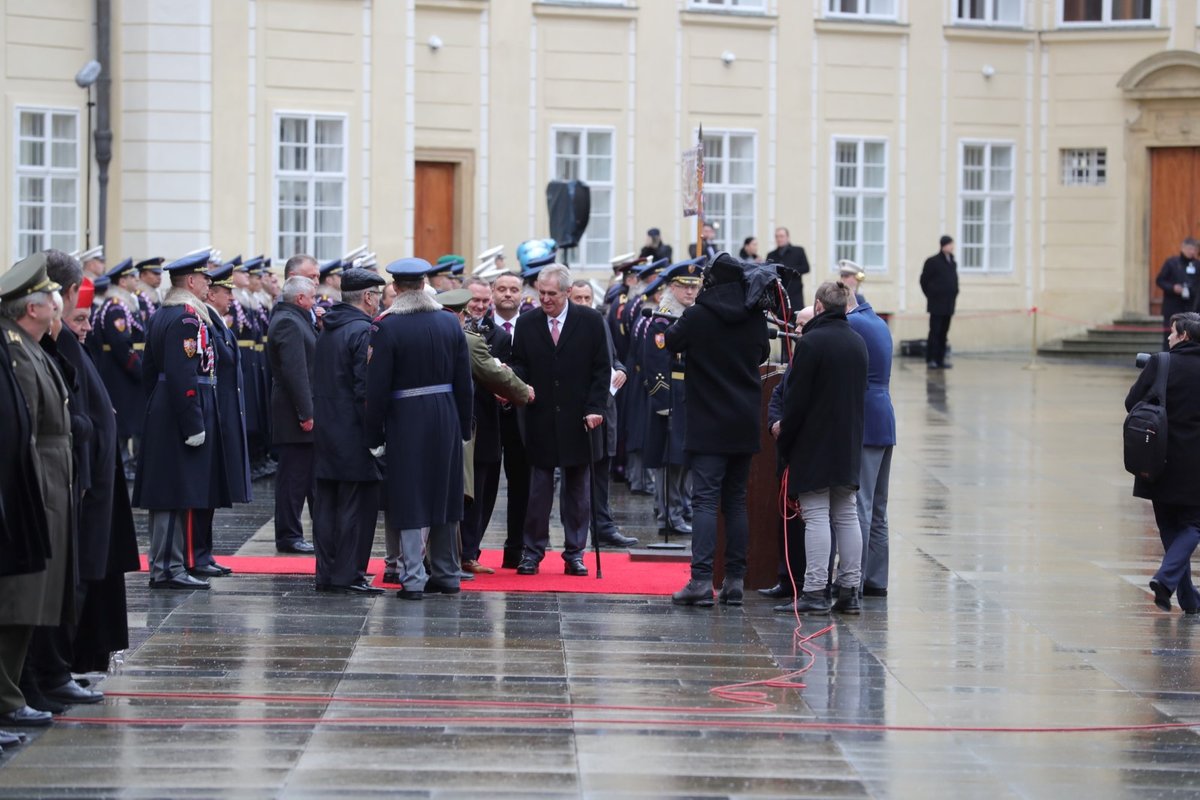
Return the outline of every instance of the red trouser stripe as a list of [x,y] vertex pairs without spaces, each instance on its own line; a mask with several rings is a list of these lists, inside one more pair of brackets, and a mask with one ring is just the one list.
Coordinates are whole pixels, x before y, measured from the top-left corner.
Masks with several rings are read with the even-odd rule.
[[193,512],[190,508],[187,512],[186,535],[186,544],[185,563],[189,569],[195,566],[194,554],[193,527]]

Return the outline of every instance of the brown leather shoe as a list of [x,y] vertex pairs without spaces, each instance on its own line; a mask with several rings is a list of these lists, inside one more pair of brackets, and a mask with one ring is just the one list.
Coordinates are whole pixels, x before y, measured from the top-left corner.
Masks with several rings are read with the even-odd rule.
[[462,562],[462,571],[475,574],[496,574],[494,569],[483,565],[477,560],[467,560]]

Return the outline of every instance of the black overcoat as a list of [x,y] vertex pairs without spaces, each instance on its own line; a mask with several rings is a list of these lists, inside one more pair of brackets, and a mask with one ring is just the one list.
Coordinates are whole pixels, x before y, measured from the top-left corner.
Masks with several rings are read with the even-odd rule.
[[[392,307],[373,323],[367,369],[366,436],[370,448],[386,443],[385,495],[388,526],[409,529],[462,521],[464,505],[464,441],[469,440],[472,410],[472,382],[466,338],[455,315],[442,311],[438,304],[422,292],[402,292]],[[413,396],[396,396],[409,389],[428,392]],[[448,391],[434,391],[434,387],[450,387]]]
[[591,452],[598,458],[605,452],[601,430],[593,430],[591,444],[583,423],[586,415],[605,415],[612,370],[604,319],[598,311],[585,306],[570,305],[556,346],[551,337],[546,312],[539,307],[522,316],[514,334],[512,369],[535,390],[535,401],[526,407],[524,439],[530,463],[538,467],[579,466],[591,463]]
[[[0,544],[0,578],[44,571],[50,545],[45,509],[34,463],[33,436],[29,412],[16,374],[5,336],[0,335],[0,441],[4,441],[5,457],[0,459]],[[15,620],[0,610],[0,624],[15,624]]]
[[313,417],[313,362],[316,340],[316,332],[308,312],[291,303],[281,302],[274,310],[269,327],[266,348],[272,380],[270,407],[273,444],[308,444],[314,441],[313,433],[301,430],[300,423]]
[[[1163,291],[1162,312],[1165,319],[1169,319],[1172,314],[1196,310],[1198,302],[1200,289],[1200,261],[1189,259],[1181,253],[1166,259],[1156,279],[1156,285]],[[1174,285],[1182,285],[1190,291],[1187,299],[1174,293]]]
[[646,444],[649,415],[648,383],[643,357],[644,351],[643,344],[651,322],[649,318],[640,316],[640,308],[638,313],[629,317],[633,320],[630,331],[628,355],[625,365],[629,369],[627,381],[622,391],[622,402],[620,411],[627,452],[639,452],[644,450]]
[[763,387],[758,367],[769,357],[770,349],[766,320],[762,313],[745,309],[745,291],[740,283],[722,283],[701,291],[695,305],[685,310],[680,320],[665,332],[665,344],[669,350],[686,354],[685,393],[688,407],[685,446],[689,453],[726,454],[753,454],[760,450],[760,408]]
[[[1134,480],[1134,496],[1174,505],[1200,506],[1200,343],[1186,341],[1178,344],[1170,351],[1166,404],[1168,423],[1166,470],[1154,484],[1139,478]],[[1159,354],[1154,354],[1128,393],[1125,403],[1127,411],[1150,392],[1156,376]]]
[[797,344],[784,393],[779,447],[789,466],[788,492],[792,495],[843,486],[858,488],[863,439],[868,368],[868,351],[863,339],[851,328],[844,313],[824,312],[805,325],[803,336]]
[[[476,387],[474,394],[474,423],[475,437],[473,458],[475,463],[499,463],[502,457],[500,427],[501,406],[493,393],[481,387]],[[501,328],[489,325],[481,328],[481,334],[492,356],[502,361],[501,352],[511,358],[511,336]]]
[[927,299],[927,313],[938,315],[951,315],[955,312],[956,300],[959,290],[959,283],[957,269],[953,256],[939,252],[925,261],[920,279],[920,285]]
[[100,373],[114,405],[118,427],[118,436],[124,438],[141,434],[145,407],[145,396],[142,386],[143,352],[145,333],[141,312],[134,298],[122,291],[115,293],[111,288],[109,294],[97,315],[98,325],[96,333],[102,356],[98,361]]
[[224,470],[228,484],[230,503],[248,503],[252,498],[250,469],[248,456],[244,382],[244,374],[240,361],[243,352],[234,334],[224,322],[219,312],[210,306],[209,313],[212,322],[213,340],[216,355],[217,399]]
[[788,244],[770,251],[767,255],[766,262],[781,265],[786,269],[777,270],[788,294],[791,305],[794,311],[800,310],[803,306],[803,289],[802,276],[809,273],[811,268],[804,248],[798,245]]
[[[137,470],[133,499],[134,505],[149,510],[209,509],[230,506],[215,385],[216,357],[212,327],[205,321],[208,310],[186,291],[173,290],[149,323],[144,362],[144,384],[147,394],[145,428],[155,434],[144,438]],[[184,440],[203,431],[206,439],[200,446],[187,446]]]
[[322,331],[317,338],[314,354],[314,401],[315,477],[324,480],[354,482],[375,482],[383,477],[378,462],[370,453],[365,431],[367,360],[372,321],[366,313],[352,305],[337,303],[326,312]]

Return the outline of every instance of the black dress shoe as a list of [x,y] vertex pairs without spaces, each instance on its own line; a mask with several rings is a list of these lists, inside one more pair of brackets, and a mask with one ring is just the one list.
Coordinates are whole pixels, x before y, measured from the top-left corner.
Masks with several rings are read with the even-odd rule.
[[1155,595],[1154,604],[1161,610],[1167,612],[1171,611],[1171,597],[1172,593],[1166,586],[1156,579],[1150,579],[1149,586]]
[[781,583],[777,584],[767,589],[760,589],[756,590],[761,596],[771,599],[791,599],[793,596],[792,588]]
[[581,559],[573,559],[565,562],[564,567],[564,574],[574,576],[587,576],[589,571]]
[[47,727],[53,723],[53,716],[48,712],[35,710],[27,705],[0,715],[0,724],[13,727]]
[[539,571],[539,566],[538,562],[530,558],[526,558],[521,561],[517,568],[517,575],[536,575]]
[[214,565],[198,565],[188,570],[188,574],[194,577],[201,578],[223,577],[229,573]]
[[628,548],[636,546],[639,542],[638,538],[626,536],[617,531],[613,531],[599,537],[599,541],[600,547]]
[[385,571],[381,579],[381,582],[386,584],[399,585],[401,584],[399,573],[392,571]]
[[303,540],[297,541],[281,545],[277,544],[277,552],[289,554],[312,554],[316,551],[313,545]]
[[520,565],[522,559],[520,555],[510,555],[506,553],[503,558],[501,566],[502,569],[517,569]]
[[436,594],[455,595],[461,593],[461,587],[448,585],[429,580],[426,584],[423,590],[425,594]]
[[64,703],[48,698],[37,689],[28,687],[22,687],[22,692],[25,698],[26,706],[36,711],[54,714],[61,714],[65,712],[67,707]]
[[808,615],[826,615],[830,614],[831,602],[824,592],[807,592],[801,591],[794,604],[782,604],[776,607],[775,611],[790,612],[794,609],[797,613]]
[[101,702],[104,698],[103,692],[82,688],[74,680],[70,680],[61,686],[42,693],[49,699],[68,705],[81,704],[92,704]]
[[744,578],[734,578],[726,576],[718,596],[719,603],[735,606],[739,606],[743,605],[744,597]]
[[195,590],[206,590],[210,588],[210,584],[206,581],[195,578],[185,573],[165,580],[152,580],[148,583],[151,589]]
[[864,586],[862,590],[862,597],[888,597],[888,591],[886,587],[880,587]]
[[397,598],[402,600],[417,601],[423,600],[423,591],[415,590],[402,590],[397,591]]
[[227,576],[233,574],[234,570],[233,569],[220,564],[214,561],[210,566],[211,566],[221,571],[222,575]]

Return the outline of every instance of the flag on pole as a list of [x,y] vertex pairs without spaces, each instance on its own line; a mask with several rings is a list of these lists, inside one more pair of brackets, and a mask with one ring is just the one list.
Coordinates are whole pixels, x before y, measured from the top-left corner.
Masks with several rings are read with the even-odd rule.
[[699,144],[682,152],[682,179],[683,213],[685,217],[702,215],[702,193],[704,166],[703,146]]

